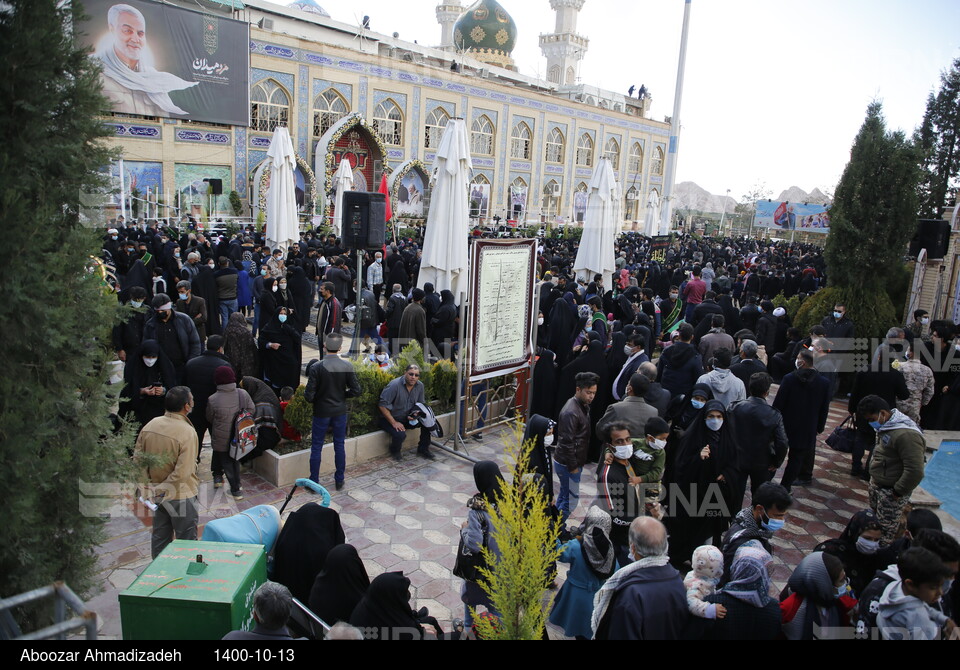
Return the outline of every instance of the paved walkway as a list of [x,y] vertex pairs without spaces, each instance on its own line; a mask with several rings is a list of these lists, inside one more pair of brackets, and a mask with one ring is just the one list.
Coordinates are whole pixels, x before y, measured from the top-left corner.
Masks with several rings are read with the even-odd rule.
[[[433,463],[409,453],[400,464],[384,459],[347,469],[347,487],[340,493],[333,492],[333,481],[321,480],[333,493],[332,509],[339,511],[348,542],[356,546],[371,578],[388,571],[402,571],[412,581],[412,594],[418,608],[426,605],[443,626],[464,614],[459,598],[461,580],[451,575],[461,524],[466,518],[466,502],[475,492],[470,462],[441,452]],[[850,458],[819,445],[814,486],[793,488],[797,503],[791,511],[785,529],[772,541],[777,549],[771,575],[778,590],[783,587],[796,565],[818,542],[838,536],[854,513],[868,506],[865,482],[849,476]],[[100,582],[104,592],[88,601],[89,608],[99,615],[102,638],[121,637],[118,596],[150,562],[150,528],[137,517],[111,519],[107,525],[108,541],[99,549]],[[241,474],[246,498],[237,504],[221,490],[213,491],[209,448],[203,454],[201,473],[201,524],[263,504],[280,506],[290,490],[278,490],[247,469]],[[503,440],[507,434],[503,429],[467,446],[472,457],[483,460],[494,460],[503,465]],[[581,487],[581,504],[570,523],[578,523],[597,492],[590,467]],[[845,402],[834,402],[825,436],[846,417]],[[287,508],[290,512],[318,498],[300,490]],[[561,639],[563,633],[551,627],[551,637]],[[567,569],[561,564],[560,585]]]

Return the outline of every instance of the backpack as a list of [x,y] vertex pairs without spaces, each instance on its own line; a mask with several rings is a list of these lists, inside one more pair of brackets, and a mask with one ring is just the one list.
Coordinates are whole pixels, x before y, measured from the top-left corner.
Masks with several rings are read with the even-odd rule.
[[[257,444],[258,432],[253,412],[241,408],[234,417],[229,446],[229,454],[234,460],[239,461],[248,455],[255,449]],[[238,391],[238,406],[240,396]]]

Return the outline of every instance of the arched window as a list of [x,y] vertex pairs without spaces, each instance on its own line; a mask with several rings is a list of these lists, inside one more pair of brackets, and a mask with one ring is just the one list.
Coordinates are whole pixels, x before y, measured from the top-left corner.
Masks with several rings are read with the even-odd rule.
[[475,120],[472,125],[471,138],[471,153],[477,155],[482,155],[486,156],[493,155],[493,151],[495,136],[495,132],[494,125],[487,116],[483,115]]
[[532,134],[529,127],[525,122],[520,122],[513,128],[511,146],[511,158],[525,160],[531,160]]
[[584,100],[585,104],[589,105],[590,106],[594,106],[596,105],[596,101],[593,97],[588,95]]
[[584,221],[588,203],[588,188],[586,183],[580,182],[575,191],[573,200],[574,208],[574,220],[577,222],[582,224]]
[[576,161],[576,165],[583,167],[593,167],[594,143],[592,137],[585,132],[580,138],[577,144]]
[[639,195],[638,189],[632,185],[625,195],[624,220],[634,220],[638,219],[639,203],[638,199]]
[[272,79],[267,79],[253,86],[251,93],[251,127],[253,131],[272,132],[279,126],[289,126],[290,107],[289,96],[279,83]]
[[487,177],[482,174],[477,174],[472,180],[470,186],[470,216],[474,218],[486,218],[489,214],[489,202],[491,190],[491,186]]
[[562,69],[556,65],[551,67],[548,75],[548,79],[550,82],[560,84],[561,82],[561,77]]
[[651,172],[655,175],[663,175],[664,165],[664,155],[661,147],[656,147],[651,164]]
[[575,69],[571,66],[572,67],[568,67],[566,77],[566,85],[572,85],[576,83],[576,73]]
[[619,142],[614,138],[612,137],[608,139],[606,144],[604,154],[611,162],[614,170],[618,170],[620,162],[620,147]]
[[542,204],[543,214],[549,217],[556,217],[559,212],[559,207],[561,192],[561,186],[556,180],[552,179],[544,186]]
[[349,105],[340,93],[331,88],[326,90],[314,99],[313,136],[319,138],[332,126],[350,111]]
[[518,177],[512,183],[509,190],[509,196],[508,211],[511,219],[522,220],[527,209],[528,203],[528,185],[524,179]]
[[635,142],[631,148],[628,164],[628,172],[635,174],[639,174],[642,170],[643,154],[643,150],[642,146],[639,142]]
[[377,105],[374,112],[373,127],[386,145],[400,146],[403,142],[403,115],[397,104],[390,98]]
[[550,133],[546,141],[545,161],[552,163],[563,163],[565,152],[565,139],[563,133],[557,128],[553,128]]
[[427,115],[425,123],[425,134],[424,147],[427,149],[436,149],[439,147],[443,132],[451,116],[442,108],[438,107]]

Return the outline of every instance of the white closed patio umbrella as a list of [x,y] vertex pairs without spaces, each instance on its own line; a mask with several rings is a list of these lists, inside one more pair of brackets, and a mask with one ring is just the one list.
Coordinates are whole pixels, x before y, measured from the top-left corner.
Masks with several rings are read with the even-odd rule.
[[643,233],[645,236],[652,237],[659,234],[659,230],[661,214],[660,199],[656,191],[651,191],[647,201]]
[[344,194],[345,192],[355,190],[353,169],[349,161],[344,158],[341,161],[336,172],[333,177],[333,184],[335,191],[334,214],[332,225],[335,234],[338,238],[341,236],[342,220],[342,209]]
[[615,261],[615,243],[619,228],[621,216],[621,188],[615,177],[610,159],[603,157],[600,162],[588,186],[588,201],[584,224],[584,229],[577,257],[574,266],[574,271],[578,277],[590,282],[595,274],[602,274],[605,289],[612,288],[612,276],[616,270]]
[[438,293],[447,288],[456,296],[467,289],[469,216],[469,183],[472,166],[465,122],[461,119],[454,119],[447,123],[432,169],[430,205],[427,218],[423,251],[418,283],[421,287],[431,282]]
[[268,157],[270,168],[270,186],[267,194],[266,223],[266,236],[268,245],[272,250],[281,247],[286,248],[299,241],[298,209],[296,204],[295,179],[296,160],[293,145],[288,129],[280,125],[274,132],[268,152]]

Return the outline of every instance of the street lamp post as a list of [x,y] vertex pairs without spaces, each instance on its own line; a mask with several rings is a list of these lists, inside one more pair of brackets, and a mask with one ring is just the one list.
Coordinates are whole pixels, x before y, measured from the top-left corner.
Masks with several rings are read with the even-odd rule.
[[724,234],[724,226],[725,218],[727,203],[727,199],[731,193],[731,189],[726,189],[726,195],[723,201],[723,208],[721,220],[720,225],[720,236],[722,237]]

